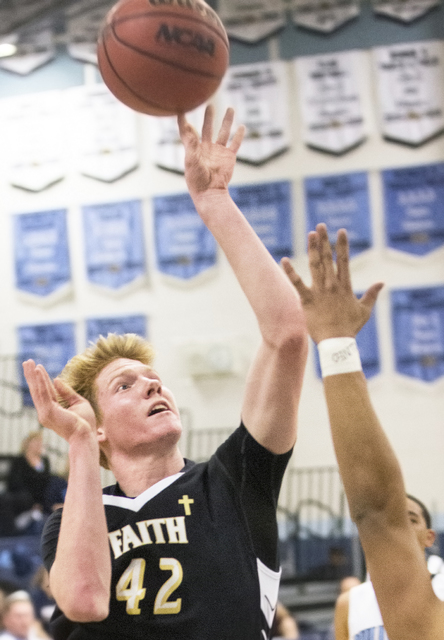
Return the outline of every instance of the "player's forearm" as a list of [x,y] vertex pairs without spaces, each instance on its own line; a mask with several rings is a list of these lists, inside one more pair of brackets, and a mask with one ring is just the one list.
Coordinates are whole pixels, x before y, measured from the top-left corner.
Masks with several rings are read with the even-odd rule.
[[399,516],[404,517],[404,499],[405,493],[402,475],[397,459],[376,415],[371,403],[364,375],[360,372],[355,372],[324,377],[324,388],[328,409],[334,446],[352,517],[358,524],[362,519],[379,515],[386,516],[396,520]]
[[194,198],[197,211],[225,254],[257,318],[263,338],[271,343],[288,339],[288,336],[301,336],[305,339],[306,332],[304,320],[299,300],[292,286],[241,212],[231,198],[228,191],[203,193]]
[[70,443],[69,459],[70,465],[69,479],[55,561],[51,571],[51,587],[58,605],[70,619],[81,622],[102,620],[107,616],[110,593],[111,565],[104,508],[103,506],[97,443],[94,436],[83,435]]

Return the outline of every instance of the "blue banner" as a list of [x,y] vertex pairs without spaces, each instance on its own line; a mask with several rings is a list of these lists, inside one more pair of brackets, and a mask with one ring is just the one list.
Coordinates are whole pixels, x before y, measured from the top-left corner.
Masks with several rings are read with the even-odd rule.
[[[378,334],[377,329],[375,309],[373,310],[368,322],[365,324],[356,337],[357,345],[359,350],[363,371],[367,380],[379,374],[381,370]],[[321,378],[321,372],[319,358],[317,349],[315,349],[315,363],[317,376]],[[363,294],[355,294],[359,297]]]
[[[29,359],[33,359],[36,363],[44,366],[51,378],[53,378],[60,374],[66,363],[76,354],[75,339],[75,328],[73,323],[57,323],[53,324],[23,326],[18,328],[18,338],[20,358],[22,362]],[[23,400],[25,404],[32,404],[29,391],[25,390]],[[27,384],[24,378],[21,365],[19,368],[23,386],[27,389]]]
[[391,292],[392,316],[396,369],[399,373],[428,382],[432,382],[444,375],[444,286],[438,287],[395,290]]
[[86,324],[87,336],[87,343],[95,343],[101,334],[104,338],[110,333],[114,333],[119,335],[127,333],[134,333],[144,338],[147,336],[147,317],[144,315],[133,315],[129,316],[106,318],[88,319]]
[[294,255],[293,244],[292,215],[291,182],[283,181],[234,187],[230,187],[230,193],[233,199],[261,240],[276,261],[285,256],[291,257]]
[[162,273],[182,279],[189,279],[212,267],[216,264],[217,248],[216,241],[197,213],[191,198],[188,194],[178,194],[169,196],[161,196],[153,198],[156,247],[158,268]]
[[128,201],[94,205],[82,206],[84,225],[84,230],[88,279],[91,283],[110,289],[117,290],[133,282],[145,274],[145,256],[141,204],[139,200]]
[[444,244],[444,162],[421,166],[386,170],[382,172],[384,195],[384,201],[386,240],[388,246],[397,250],[420,256],[425,255]]
[[330,242],[334,245],[336,240],[337,231],[343,227],[347,230],[350,248],[350,256],[352,257],[368,249],[372,246],[371,220],[368,184],[368,175],[364,172],[354,172],[354,173],[330,175],[306,178],[304,182],[305,198],[307,217],[307,231],[314,230],[317,224],[322,222],[327,225]]
[[14,215],[14,240],[16,285],[19,290],[38,296],[48,296],[68,283],[71,279],[66,214],[66,210],[49,211]]

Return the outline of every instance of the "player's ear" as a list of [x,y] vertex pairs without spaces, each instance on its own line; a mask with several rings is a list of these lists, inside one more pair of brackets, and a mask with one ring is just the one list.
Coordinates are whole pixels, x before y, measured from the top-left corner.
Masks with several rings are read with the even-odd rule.
[[426,546],[427,548],[432,547],[436,539],[436,533],[433,529],[429,529],[427,530],[426,541]]
[[100,442],[104,442],[106,440],[106,436],[105,431],[102,426],[98,426],[97,429],[96,433],[97,435],[97,440],[100,444]]

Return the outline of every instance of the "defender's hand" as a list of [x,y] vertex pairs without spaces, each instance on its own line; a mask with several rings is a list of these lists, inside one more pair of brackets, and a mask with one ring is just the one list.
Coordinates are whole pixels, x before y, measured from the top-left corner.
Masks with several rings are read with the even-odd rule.
[[335,264],[325,224],[318,224],[315,231],[308,234],[308,254],[312,283],[311,287],[307,287],[293,268],[288,258],[283,258],[281,263],[287,275],[299,293],[306,317],[308,330],[313,340],[317,343],[325,339],[335,337],[354,337],[368,320],[383,283],[377,283],[371,286],[358,301],[352,289],[349,266],[349,253],[347,233],[344,229],[338,230],[336,249],[336,266]]

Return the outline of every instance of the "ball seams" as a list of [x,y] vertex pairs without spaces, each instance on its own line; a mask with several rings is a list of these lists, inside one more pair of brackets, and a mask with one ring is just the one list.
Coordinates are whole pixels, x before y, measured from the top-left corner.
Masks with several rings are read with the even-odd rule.
[[119,18],[115,18],[105,26],[110,27],[116,25],[135,19],[142,17],[151,16],[155,18],[176,18],[189,21],[203,26],[209,30],[222,41],[228,52],[229,50],[229,44],[224,34],[204,20],[198,18],[194,15],[186,16],[180,13],[153,11],[147,11],[139,13],[123,16]]
[[165,107],[162,105],[151,100],[150,101],[144,96],[139,95],[132,87],[125,82],[125,81],[116,70],[107,50],[105,39],[102,34],[101,40],[102,48],[107,60],[110,67],[114,73],[116,77],[126,88],[131,94],[143,103],[150,105],[154,107],[159,110],[165,111]]
[[[114,28],[114,24],[107,25],[106,31],[111,31],[116,41],[131,50],[144,56],[144,57],[152,59],[171,67],[184,71],[188,73],[203,77],[213,78],[218,80],[222,79],[223,75],[215,74],[213,73],[192,68],[174,61],[171,61],[153,53],[144,50],[134,46],[119,37]],[[105,47],[106,34],[105,32],[102,39]],[[111,68],[115,71],[114,67]],[[108,53],[107,58],[109,59]]]

